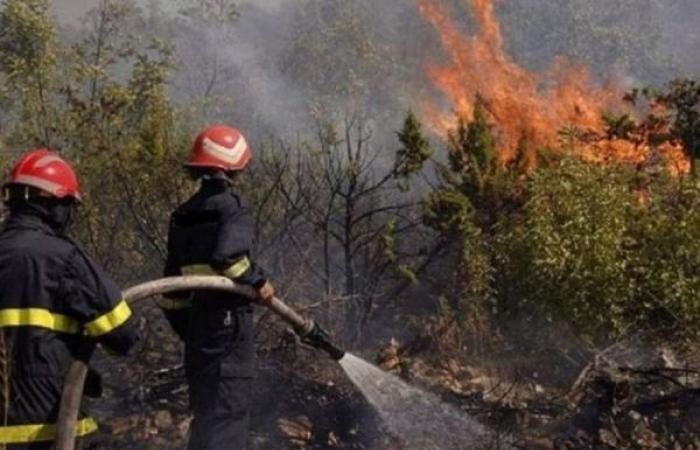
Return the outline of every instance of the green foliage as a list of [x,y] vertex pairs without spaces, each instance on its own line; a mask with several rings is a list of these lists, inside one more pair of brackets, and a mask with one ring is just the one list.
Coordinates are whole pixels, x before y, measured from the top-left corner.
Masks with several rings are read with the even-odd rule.
[[[136,12],[120,2],[104,2],[95,14],[95,26],[86,37],[69,48],[63,48],[53,41],[53,28],[46,1],[18,2],[10,1],[0,11],[3,25],[1,43],[11,39],[23,44],[0,46],[0,74],[10,81],[18,95],[14,110],[18,118],[9,130],[12,145],[20,152],[37,145],[50,146],[72,161],[80,174],[82,188],[88,195],[80,211],[80,220],[75,232],[108,269],[125,277],[138,278],[146,271],[159,271],[165,251],[164,239],[168,212],[182,195],[184,184],[180,162],[190,134],[189,129],[180,125],[189,121],[186,112],[172,105],[166,93],[173,64],[169,47],[156,40],[145,45],[123,31]],[[55,57],[61,54],[62,64],[55,64]]]
[[50,145],[52,130],[51,90],[57,57],[57,50],[55,44],[55,26],[49,16],[49,2],[45,0],[7,0],[0,9],[0,80],[5,85],[5,100],[11,105],[19,105],[21,111],[12,121],[17,127],[17,133],[35,144]]
[[613,313],[630,300],[625,276],[627,262],[621,257],[627,234],[628,219],[637,202],[626,181],[626,175],[622,169],[588,164],[573,160],[565,160],[557,168],[537,170],[529,181],[527,199],[520,216],[501,224],[496,254],[499,261],[500,284],[508,297],[519,303],[530,304],[547,314],[570,318],[582,332],[592,334],[611,326],[618,330],[624,325],[608,322],[619,318]]
[[404,121],[403,129],[397,134],[401,147],[397,150],[395,166],[396,170],[395,177],[407,178],[421,171],[426,161],[433,155],[433,151],[429,143],[422,132],[420,123],[413,112],[409,111]]
[[693,162],[693,172],[695,168],[694,165],[695,160],[700,158],[700,82],[688,79],[678,79],[671,82],[665,92],[661,92],[656,96],[655,100],[670,109],[672,117],[672,133],[679,138],[683,144],[686,153]]
[[49,0],[8,0],[4,4],[0,13],[0,68],[7,76],[10,81],[18,81],[23,77],[32,77],[41,71],[51,69],[55,62],[55,55],[52,47],[55,35],[55,27],[49,18]]
[[627,318],[630,323],[640,326],[672,326],[686,330],[697,330],[700,317],[700,301],[697,294],[700,290],[700,277],[698,271],[698,262],[700,258],[700,183],[693,178],[667,182],[661,185],[652,193],[648,207],[632,218],[632,238],[635,245],[629,253],[630,267],[630,277],[634,286],[634,300],[629,306]]
[[650,111],[642,126],[650,136],[650,140],[657,145],[662,143],[681,144],[686,155],[690,162],[690,170],[692,174],[696,174],[696,160],[700,158],[700,81],[691,79],[681,78],[672,81],[663,89],[656,89],[649,87],[642,89],[634,89],[626,95],[625,99],[639,108],[646,102]]
[[662,178],[655,181],[652,192],[646,201],[644,192],[636,189],[636,174],[623,167],[594,165],[566,158],[559,166],[536,170],[527,184],[527,200],[521,212],[501,221],[495,241],[494,263],[496,268],[498,296],[502,308],[523,309],[552,319],[570,321],[582,335],[590,339],[615,337],[637,330],[688,325],[700,319],[700,310],[696,295],[700,286],[696,271],[700,249],[697,205],[700,198],[697,182]]
[[[442,185],[426,197],[424,222],[452,242],[452,248],[459,250],[458,267],[459,279],[447,281],[454,295],[449,303],[467,330],[488,316],[494,306],[497,316],[535,316],[552,321],[567,321],[583,337],[591,341],[618,337],[639,330],[695,327],[700,319],[700,302],[696,299],[700,288],[697,265],[700,260],[700,187],[693,177],[672,178],[665,173],[649,174],[630,166],[591,164],[558,152],[549,157],[541,150],[538,168],[527,170],[526,141],[521,144],[520,157],[503,166],[496,156],[496,142],[481,111],[477,110],[474,121],[462,124],[450,136],[449,165],[441,168]],[[650,116],[643,124],[637,124],[630,116],[604,116],[610,138],[636,137],[642,129],[658,134],[655,143],[672,141],[682,134],[678,125],[663,135],[671,123],[685,124],[687,131],[694,119],[692,83],[674,84],[684,100],[680,105],[668,101],[673,114],[667,117]],[[561,131],[560,136],[578,138],[579,129]]]
[[[527,143],[522,140],[515,158],[506,166],[499,159],[496,148],[496,141],[486,117],[484,109],[477,103],[473,121],[469,122],[460,121],[458,128],[449,134],[449,142],[448,165],[440,170],[442,185],[429,199],[429,209],[435,210],[427,215],[428,221],[437,229],[444,229],[445,225],[463,230],[468,229],[467,223],[474,222],[483,232],[488,232],[499,216],[514,200],[513,182],[528,169],[524,147]],[[437,221],[444,220],[445,224],[439,225],[430,217],[437,217]]]
[[452,172],[458,174],[460,178],[460,187],[468,197],[474,201],[485,188],[489,181],[499,170],[499,164],[496,153],[496,144],[489,125],[487,124],[483,108],[478,103],[474,113],[474,121],[469,123],[461,122],[455,132],[451,134],[451,151],[449,155],[450,168]]
[[617,115],[608,113],[604,113],[602,117],[603,122],[606,128],[606,134],[608,139],[629,139],[634,132],[638,129],[638,124],[631,118],[629,114],[625,114]]
[[446,234],[450,234],[457,233],[461,234],[469,231],[473,228],[474,224],[475,211],[472,202],[461,192],[455,189],[440,189],[430,194],[427,200],[423,219],[426,224],[432,228]]
[[496,142],[481,106],[477,106],[473,122],[461,122],[456,130],[450,134],[448,165],[441,168],[442,185],[428,196],[423,217],[425,224],[454,240],[459,250],[457,269],[460,277],[454,289],[459,293],[451,304],[456,315],[462,325],[483,322],[490,309],[493,291],[492,280],[493,273],[488,250],[488,236],[503,204],[510,178],[498,158],[496,151]]

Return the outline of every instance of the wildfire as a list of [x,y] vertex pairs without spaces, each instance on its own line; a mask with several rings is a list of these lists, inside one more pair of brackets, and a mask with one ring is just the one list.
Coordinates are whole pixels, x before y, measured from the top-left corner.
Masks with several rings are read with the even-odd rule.
[[[474,36],[466,36],[460,32],[441,0],[419,0],[420,13],[438,30],[444,48],[451,61],[446,65],[427,65],[427,75],[451,103],[453,111],[446,112],[433,102],[425,106],[433,126],[441,134],[454,127],[454,112],[459,118],[472,120],[477,100],[481,103],[497,127],[502,161],[507,161],[513,157],[520,141],[525,139],[530,149],[547,148],[571,151],[591,161],[603,161],[615,160],[639,164],[662,158],[668,161],[673,172],[688,171],[688,162],[679,146],[668,144],[653,149],[643,134],[623,139],[608,136],[601,116],[604,111],[634,114],[621,102],[624,92],[621,83],[611,82],[604,86],[597,85],[592,81],[587,68],[560,58],[551,70],[543,73],[533,73],[518,65],[505,53],[500,23],[496,17],[492,0],[469,0],[479,30]],[[567,140],[562,137],[568,129],[575,138]]]

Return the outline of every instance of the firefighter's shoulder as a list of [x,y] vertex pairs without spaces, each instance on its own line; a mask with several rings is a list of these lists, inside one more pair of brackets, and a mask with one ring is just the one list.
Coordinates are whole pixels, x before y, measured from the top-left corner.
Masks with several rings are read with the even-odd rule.
[[219,211],[225,214],[238,210],[247,208],[246,202],[244,200],[241,195],[231,192],[223,192],[207,199],[206,207],[207,209],[211,208]]
[[33,239],[25,241],[25,248],[26,254],[39,258],[44,257],[52,258],[57,258],[65,260],[70,260],[75,250],[76,245],[73,241],[66,239],[61,236],[42,234]]
[[66,260],[70,269],[72,274],[83,281],[95,279],[100,282],[103,277],[103,273],[101,268],[83,249],[81,244],[71,239],[65,238],[66,242],[70,245]]

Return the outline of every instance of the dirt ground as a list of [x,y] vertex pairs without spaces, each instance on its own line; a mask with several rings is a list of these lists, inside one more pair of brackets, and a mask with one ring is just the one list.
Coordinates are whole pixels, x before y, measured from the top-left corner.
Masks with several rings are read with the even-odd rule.
[[[516,449],[596,450],[621,449],[648,450],[657,449],[700,450],[700,361],[692,341],[676,340],[673,345],[639,340],[619,343],[597,353],[581,356],[577,364],[566,364],[566,358],[551,352],[528,353],[514,347],[489,361],[455,357],[455,352],[444,352],[440,344],[425,336],[403,343],[391,338],[360,354],[410,383],[429,391],[478,419],[492,431],[489,449],[502,449],[507,441]],[[292,337],[279,329],[261,343],[252,410],[250,449],[336,449],[399,450],[412,448],[387,432],[375,411],[343,374],[341,367],[324,355],[298,344]],[[190,419],[187,412],[187,391],[180,361],[181,345],[173,340],[162,321],[143,324],[150,337],[131,362],[100,361],[113,367],[105,375],[105,397],[89,402],[103,426],[98,448],[142,450],[183,449]]]

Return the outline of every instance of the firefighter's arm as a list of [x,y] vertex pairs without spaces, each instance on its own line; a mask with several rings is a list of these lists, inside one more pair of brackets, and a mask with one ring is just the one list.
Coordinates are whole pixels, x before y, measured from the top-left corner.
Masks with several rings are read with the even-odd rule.
[[107,276],[85,255],[77,251],[69,264],[68,272],[65,277],[65,285],[67,289],[68,306],[72,311],[73,315],[81,321],[86,336],[93,339],[115,353],[122,355],[126,355],[138,339],[131,309],[126,301],[122,299],[120,290],[114,282]]
[[[191,300],[191,296],[189,292],[178,292],[167,294],[156,300],[172,328],[181,340],[184,340],[186,335],[190,313],[192,305]],[[164,276],[169,277],[182,275],[177,250],[176,233],[173,233],[172,218],[168,239],[168,249],[166,263],[164,271]]]
[[274,294],[274,290],[268,281],[261,267],[253,262],[250,255],[252,245],[253,227],[251,218],[246,208],[241,205],[237,208],[233,208],[223,214],[216,246],[211,258],[210,265],[217,272],[239,283],[252,286],[258,291],[261,300],[268,301]]

